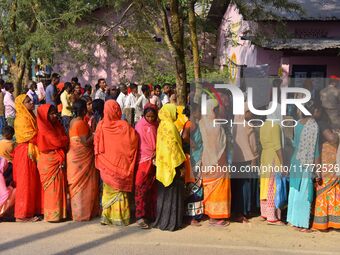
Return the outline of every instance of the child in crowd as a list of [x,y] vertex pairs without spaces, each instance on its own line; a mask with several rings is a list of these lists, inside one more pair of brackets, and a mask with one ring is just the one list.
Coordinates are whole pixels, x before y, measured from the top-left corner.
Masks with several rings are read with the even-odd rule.
[[15,112],[16,114],[15,108],[13,92],[14,92],[14,87],[13,83],[5,83],[4,86],[6,92],[5,93],[4,98],[5,116],[7,124],[8,125],[13,127],[14,126]]
[[7,176],[10,170],[11,173],[12,167],[10,167],[11,164],[4,158],[0,157],[0,221],[13,221],[14,208],[15,198],[15,189],[12,185],[12,180],[8,180]]
[[14,149],[14,142],[12,141],[14,134],[14,128],[10,126],[7,126],[3,128],[2,133],[2,140],[0,140],[0,157],[2,157],[6,159],[10,162],[12,162],[13,156],[12,154]]
[[13,183],[13,168],[12,164],[14,147],[14,142],[12,141],[14,134],[14,128],[10,126],[5,126],[2,131],[2,140],[0,140],[0,167],[4,168],[0,170],[0,186],[3,185],[3,187],[0,187],[4,193],[8,199],[1,202],[2,198],[1,199],[2,195],[0,193],[0,217],[4,215],[7,210],[14,204],[14,192],[12,195],[13,188],[9,186]]

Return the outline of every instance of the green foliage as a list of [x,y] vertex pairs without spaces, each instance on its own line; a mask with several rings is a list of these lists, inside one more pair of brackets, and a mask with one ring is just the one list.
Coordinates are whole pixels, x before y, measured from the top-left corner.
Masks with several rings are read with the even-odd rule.
[[[43,59],[52,59],[53,55],[57,49],[65,49],[69,44],[65,41],[71,37],[66,35],[71,33],[75,41],[82,30],[74,27],[75,23],[83,18],[97,7],[97,1],[93,0],[60,0],[56,1],[34,0],[14,0],[10,1],[6,0],[0,0],[0,44],[2,53],[6,55],[9,60],[14,56],[20,61],[24,61],[29,62],[31,58],[39,57]],[[78,40],[83,40],[84,36],[80,36]]]

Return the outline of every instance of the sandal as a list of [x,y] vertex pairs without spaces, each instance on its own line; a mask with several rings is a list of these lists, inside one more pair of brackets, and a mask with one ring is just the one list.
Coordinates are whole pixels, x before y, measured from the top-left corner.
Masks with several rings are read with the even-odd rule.
[[195,226],[198,227],[203,225],[198,221],[194,219],[192,219],[190,223],[191,226]]
[[230,223],[229,221],[223,220],[211,220],[210,218],[209,223],[210,225],[220,227],[225,227],[229,225]]
[[41,221],[41,218],[37,216],[35,216],[31,218],[16,218],[16,222],[36,222]]
[[138,226],[142,229],[149,229],[149,225],[146,223],[145,223],[144,219],[141,219],[137,221]]
[[279,221],[271,221],[273,222],[267,221],[268,226],[269,225],[276,226],[285,226],[285,225],[282,221],[278,220]]
[[311,229],[308,229],[302,228],[298,231],[305,233],[310,233],[315,232]]

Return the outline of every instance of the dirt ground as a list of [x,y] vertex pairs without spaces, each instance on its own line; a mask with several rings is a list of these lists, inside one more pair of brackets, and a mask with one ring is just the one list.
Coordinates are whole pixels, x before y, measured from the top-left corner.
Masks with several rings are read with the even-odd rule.
[[259,218],[252,218],[248,224],[234,223],[227,227],[212,227],[205,221],[201,227],[189,226],[175,232],[165,232],[157,229],[141,230],[134,224],[127,227],[100,226],[98,219],[88,222],[81,222],[47,223],[43,222],[33,223],[0,223],[0,254],[7,254],[114,254],[202,254],[206,255],[231,254],[320,254],[340,254],[340,232],[332,231],[325,233],[318,232],[308,233],[301,233],[288,226],[269,226]]

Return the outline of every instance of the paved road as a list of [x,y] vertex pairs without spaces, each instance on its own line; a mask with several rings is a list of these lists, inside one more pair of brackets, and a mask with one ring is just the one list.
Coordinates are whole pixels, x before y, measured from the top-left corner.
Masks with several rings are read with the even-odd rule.
[[176,232],[164,232],[156,229],[148,230],[141,230],[134,224],[127,227],[117,227],[101,226],[98,219],[90,222],[79,223],[69,222],[55,224],[42,222],[36,223],[0,223],[0,254],[18,254],[37,255],[52,254],[56,255],[63,254],[144,254],[160,255],[167,254],[175,255],[179,254],[212,255],[228,254],[229,255],[240,254],[255,255],[259,254],[263,255],[272,254],[278,255],[285,254],[315,254],[319,255],[340,254],[340,232],[333,231],[328,233],[301,233],[289,227],[275,226],[268,226],[258,218],[254,218],[247,224],[232,223],[229,227],[223,228],[211,227],[206,221],[202,227],[188,227]]

